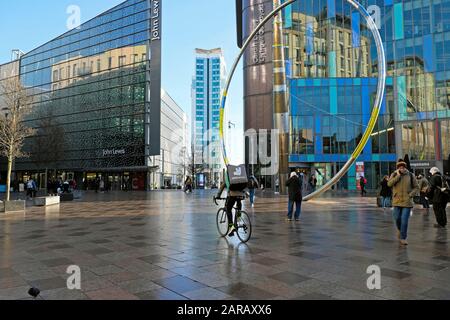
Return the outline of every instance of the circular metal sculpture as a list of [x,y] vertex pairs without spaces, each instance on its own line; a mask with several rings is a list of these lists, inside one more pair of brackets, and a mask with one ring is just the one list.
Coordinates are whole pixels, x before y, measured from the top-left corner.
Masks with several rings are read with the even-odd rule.
[[[366,21],[369,29],[372,33],[376,44],[378,59],[378,81],[376,98],[369,122],[361,140],[352,154],[349,159],[338,173],[328,182],[316,191],[306,196],[303,201],[307,201],[320,195],[332,188],[347,172],[362,152],[367,143],[370,138],[379,116],[380,110],[384,95],[386,80],[386,61],[384,49],[381,37],[375,22],[364,7],[356,1],[352,0],[345,0],[359,11]],[[268,16],[264,18],[251,34],[245,42],[237,58],[232,67],[224,90],[222,96],[220,114],[220,138],[222,146],[222,152],[225,165],[229,166],[229,160],[227,155],[224,137],[224,114],[227,96],[230,85],[238,64],[248,46],[264,25],[284,8],[292,4],[298,0],[289,0],[273,10]]]

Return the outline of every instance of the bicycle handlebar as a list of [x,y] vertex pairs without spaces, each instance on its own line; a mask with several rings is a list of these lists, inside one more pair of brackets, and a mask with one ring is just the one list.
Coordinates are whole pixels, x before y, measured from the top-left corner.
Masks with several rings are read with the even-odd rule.
[[226,198],[218,198],[214,196],[213,199],[213,200],[216,205],[220,205],[217,203],[217,200],[226,200]]

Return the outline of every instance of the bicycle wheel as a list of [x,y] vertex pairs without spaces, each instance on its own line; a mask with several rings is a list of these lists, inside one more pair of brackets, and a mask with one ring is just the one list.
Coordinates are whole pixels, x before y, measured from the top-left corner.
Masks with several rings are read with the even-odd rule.
[[251,237],[252,231],[251,221],[249,215],[244,211],[240,211],[236,218],[236,222],[237,232],[239,239],[244,243],[245,243],[249,241]]
[[227,216],[225,208],[222,208],[218,210],[216,218],[217,227],[219,234],[223,237],[225,237],[228,233],[229,229],[229,225]]

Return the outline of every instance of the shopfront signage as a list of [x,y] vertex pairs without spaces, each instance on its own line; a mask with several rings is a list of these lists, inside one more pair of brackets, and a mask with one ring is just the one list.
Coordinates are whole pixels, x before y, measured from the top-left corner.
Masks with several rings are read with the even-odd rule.
[[159,40],[161,39],[161,35],[160,33],[161,29],[160,8],[160,0],[154,0],[152,1],[151,10],[151,41]]
[[411,168],[420,169],[420,168],[425,169],[430,168],[435,166],[435,164],[434,162],[426,161],[419,161],[415,162],[410,162]]
[[125,149],[104,149],[103,151],[103,155],[104,157],[109,156],[121,155],[125,155],[126,152]]
[[[267,54],[267,50],[265,38],[265,27],[262,27],[258,33],[254,38],[252,45],[253,63],[255,64],[262,63],[266,62]],[[255,25],[258,26],[264,19],[266,14],[264,4],[258,4],[258,16],[255,21]]]

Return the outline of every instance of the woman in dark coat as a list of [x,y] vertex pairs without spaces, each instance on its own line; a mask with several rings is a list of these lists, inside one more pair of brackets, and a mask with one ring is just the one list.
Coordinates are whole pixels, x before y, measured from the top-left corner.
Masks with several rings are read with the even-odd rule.
[[392,198],[392,190],[388,185],[389,176],[388,178],[387,174],[380,183],[381,188],[380,195],[382,197],[382,201],[381,204],[383,209],[387,208],[390,204],[390,202]]
[[287,220],[292,222],[292,217],[294,204],[296,205],[295,218],[296,221],[299,221],[300,217],[302,200],[302,184],[296,172],[292,172],[289,179],[287,180],[286,185],[288,188],[289,196],[288,213]]
[[445,186],[445,182],[444,178],[437,167],[433,167],[429,172],[433,175],[430,179],[430,188],[428,198],[432,199],[433,206],[433,210],[435,214],[437,224],[434,225],[434,227],[439,228],[445,228],[447,224],[447,216],[446,209],[448,200],[444,193],[441,192],[441,187]]

